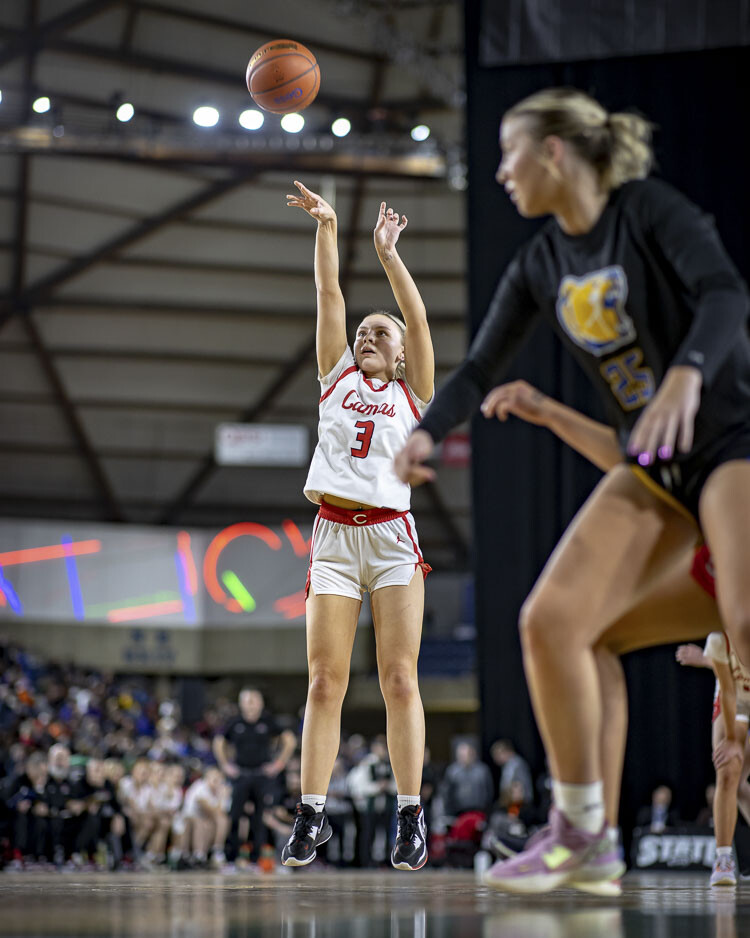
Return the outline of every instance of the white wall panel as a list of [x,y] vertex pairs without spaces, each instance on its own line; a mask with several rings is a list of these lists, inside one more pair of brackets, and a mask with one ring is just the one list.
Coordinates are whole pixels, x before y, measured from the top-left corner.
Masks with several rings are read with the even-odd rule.
[[193,366],[184,364],[125,361],[117,363],[75,359],[70,361],[61,355],[57,359],[58,366],[69,392],[74,398],[94,396],[106,400],[173,401],[203,403],[252,402],[275,372],[272,368],[249,368],[234,366]]
[[66,31],[66,36],[77,41],[104,43],[116,46],[120,41],[128,9],[115,7],[98,14],[75,28]]
[[102,214],[40,204],[32,202],[28,212],[28,243],[30,248],[41,249],[49,248],[61,250],[67,254],[85,254],[99,247],[103,241],[107,241],[127,231],[134,223],[120,217],[113,217]]
[[[307,327],[279,316],[265,320],[235,316],[213,316],[208,307],[203,317],[190,315],[159,315],[158,311],[146,312],[77,311],[73,309],[41,307],[34,315],[44,339],[56,349],[66,348],[139,349],[149,352],[244,356],[252,358],[266,358],[271,362],[287,360],[315,327],[314,311]],[[0,335],[0,345],[5,336],[4,331]]]
[[[294,174],[283,175],[269,173],[263,175],[262,180],[250,183],[223,196],[194,213],[193,217],[259,224],[266,222],[275,226],[287,224],[294,227],[309,228],[311,243],[315,238],[316,222],[301,210],[287,207],[285,195],[297,191],[293,184]],[[346,232],[345,226],[351,201],[351,184],[349,180],[335,179],[336,209],[342,221],[338,236],[343,237]],[[301,177],[302,183],[316,191],[322,182],[318,174]]]
[[308,504],[302,492],[307,473],[307,467],[300,469],[277,467],[272,470],[256,468],[223,467],[215,472],[198,494],[195,500],[195,504],[216,502],[243,503],[250,505],[271,505],[275,502],[294,507],[298,502],[305,511]]
[[[466,307],[466,286],[462,280],[446,282],[424,282],[419,285],[421,295],[429,313],[459,315],[463,313]],[[349,310],[357,314],[379,307],[394,309],[395,302],[386,279],[384,285],[376,282],[355,280],[349,295]]]
[[63,416],[62,409],[56,403],[44,404],[11,403],[0,401],[0,445],[12,443],[20,444],[27,443],[35,445],[63,446],[64,445],[74,447],[70,430]]
[[176,495],[197,467],[197,463],[190,461],[162,461],[106,458],[102,461],[103,467],[118,497],[123,500],[134,499],[153,500],[167,502]]
[[0,395],[6,392],[21,393],[47,393],[49,389],[48,381],[39,364],[37,356],[32,352],[11,352],[0,350]]
[[315,228],[314,223],[309,234],[304,235],[270,232],[249,232],[210,230],[184,225],[177,225],[165,227],[139,242],[125,252],[125,256],[134,258],[153,257],[164,259],[210,263],[246,265],[250,267],[265,265],[305,270],[309,269],[309,276],[312,281]]
[[72,500],[91,497],[93,486],[88,468],[82,457],[77,455],[61,456],[4,453],[0,449],[0,491],[4,496],[11,495],[39,497],[58,497]]
[[[156,453],[173,451],[191,453],[201,456],[212,450],[217,418],[196,414],[138,411],[128,411],[117,409],[107,410],[82,406],[79,410],[79,414],[92,442],[97,448],[112,449],[152,450]],[[225,418],[231,421],[237,414],[230,411]]]
[[244,302],[254,309],[264,305],[271,311],[275,309],[315,309],[315,288],[311,278],[309,283],[298,278],[284,278],[277,275],[209,273],[182,270],[177,272],[145,267],[99,264],[67,283],[59,292],[60,296],[108,298],[119,301],[157,302],[236,304]]
[[[69,195],[91,201],[101,201],[104,205],[118,206],[129,212],[141,212],[145,215],[152,215],[200,190],[201,183],[177,173],[169,173],[155,169],[87,158],[65,159],[37,156],[32,161],[31,184],[32,194],[37,192],[53,196]],[[88,92],[97,85],[98,63],[93,63],[88,79]],[[85,61],[75,59],[76,74]]]

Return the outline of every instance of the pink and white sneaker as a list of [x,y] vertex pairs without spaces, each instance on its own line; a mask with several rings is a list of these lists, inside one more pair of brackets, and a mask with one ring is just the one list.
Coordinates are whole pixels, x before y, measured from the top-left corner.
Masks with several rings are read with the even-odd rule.
[[572,826],[560,811],[554,808],[550,811],[550,825],[522,852],[514,858],[496,863],[485,874],[484,883],[493,888],[516,893],[543,893],[568,885],[580,889],[582,885],[616,881],[626,870],[618,849],[611,841],[604,828],[597,834],[591,834]]
[[737,882],[736,865],[733,857],[731,856],[717,856],[714,865],[710,881],[710,886],[736,886]]

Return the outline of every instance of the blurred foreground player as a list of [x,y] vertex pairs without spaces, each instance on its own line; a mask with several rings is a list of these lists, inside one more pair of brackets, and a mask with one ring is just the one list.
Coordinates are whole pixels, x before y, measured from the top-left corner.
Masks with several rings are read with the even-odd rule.
[[[691,544],[675,559],[674,566],[647,592],[636,606],[608,628],[593,649],[599,676],[602,707],[600,750],[607,834],[614,846],[618,841],[617,828],[622,773],[627,734],[627,699],[618,656],[636,648],[669,643],[689,637],[702,638],[711,631],[722,629],[715,597],[715,583],[710,554],[705,545],[696,547]],[[546,395],[525,381],[516,380],[494,388],[482,404],[483,414],[504,421],[511,415],[549,430],[603,471],[607,472],[623,461],[615,430]],[[572,881],[568,884],[587,892],[609,896],[620,894],[618,876],[606,881]],[[511,856],[518,852],[517,838],[511,843],[506,839],[497,851]],[[704,666],[710,666],[697,645],[686,645],[685,649],[696,649]]]
[[368,314],[357,327],[353,351],[347,343],[345,302],[338,280],[337,217],[331,205],[297,181],[298,194],[287,196],[289,205],[306,211],[317,223],[314,272],[317,291],[317,359],[321,388],[319,438],[305,487],[305,496],[321,505],[312,535],[306,609],[309,684],[302,739],[302,794],[292,835],[281,854],[284,865],[306,865],[315,858],[317,846],[327,841],[332,833],[324,809],[332,768],[339,748],[341,706],[347,688],[352,647],[364,591],[370,591],[380,684],[386,705],[388,750],[398,789],[398,834],[390,859],[396,869],[418,870],[427,860],[426,834],[420,796],[425,729],[417,676],[427,566],[420,551],[410,507],[410,489],[393,471],[393,459],[418,423],[433,393],[434,357],[425,307],[415,284],[395,247],[408,221],[381,203],[374,235],[375,248],[406,324],[384,311]]
[[[570,525],[521,610],[521,634],[529,690],[552,773],[554,802],[548,831],[518,857],[493,866],[486,882],[500,889],[528,893],[548,891],[572,882],[611,880],[624,868],[606,832],[601,750],[604,707],[603,668],[624,687],[620,663],[612,652],[598,662],[596,650],[611,624],[628,616],[664,579],[695,541],[699,521],[714,557],[721,617],[741,659],[750,662],[750,582],[743,568],[750,549],[750,350],[746,290],[708,218],[668,185],[646,178],[652,162],[649,123],[633,114],[609,114],[599,103],[575,89],[549,89],[521,101],[505,115],[501,127],[502,160],[496,176],[524,217],[554,216],[518,254],[501,279],[489,311],[463,365],[446,384],[396,462],[401,479],[416,481],[431,474],[421,463],[450,429],[468,417],[505,371],[539,312],[547,318],[587,373],[603,399],[626,461],[611,468]],[[637,648],[650,643],[648,621],[625,624],[623,639]]]

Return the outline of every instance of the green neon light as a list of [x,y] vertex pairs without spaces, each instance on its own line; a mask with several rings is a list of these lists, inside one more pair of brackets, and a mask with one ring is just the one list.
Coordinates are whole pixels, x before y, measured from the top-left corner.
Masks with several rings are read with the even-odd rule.
[[161,591],[159,592],[139,597],[134,597],[122,600],[115,604],[110,603],[106,603],[87,605],[86,610],[87,617],[96,616],[103,614],[122,608],[126,608],[154,603],[171,601],[181,599],[179,592],[169,591]]
[[227,589],[236,600],[244,611],[251,613],[256,609],[256,602],[235,573],[231,570],[227,570],[222,573],[221,577],[222,581]]

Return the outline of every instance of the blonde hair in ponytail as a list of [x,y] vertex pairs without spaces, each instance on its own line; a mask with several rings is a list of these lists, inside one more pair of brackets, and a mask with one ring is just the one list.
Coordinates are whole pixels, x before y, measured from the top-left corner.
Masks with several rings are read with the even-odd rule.
[[634,113],[619,112],[610,114],[597,100],[575,88],[549,88],[536,93],[520,101],[507,112],[505,117],[531,117],[534,135],[540,140],[552,135],[557,136],[573,145],[581,157],[589,162],[597,171],[603,188],[609,190],[617,188],[629,180],[646,178],[653,165],[654,159],[651,144],[653,125],[645,118]]

